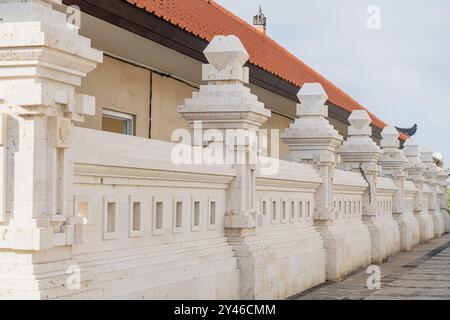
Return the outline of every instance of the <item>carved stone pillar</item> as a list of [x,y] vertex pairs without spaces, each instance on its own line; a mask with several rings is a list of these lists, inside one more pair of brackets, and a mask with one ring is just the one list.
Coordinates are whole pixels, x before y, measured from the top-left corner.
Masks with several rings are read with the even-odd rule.
[[[15,1],[11,0],[0,2],[0,75],[0,108],[2,116],[1,167],[2,195],[0,199],[0,234],[0,255],[7,255],[7,249],[17,253],[16,257],[28,255],[44,264],[57,257],[51,255],[51,250],[62,252],[58,259],[70,261],[70,246],[73,242],[75,225],[79,221],[73,214],[73,164],[71,154],[72,133],[74,121],[83,121],[85,115],[93,115],[95,111],[95,101],[92,97],[76,94],[74,89],[81,84],[81,80],[102,61],[102,53],[91,48],[89,40],[78,35],[78,29],[66,22],[66,15],[53,9],[52,5],[62,3],[56,0],[43,0]],[[30,282],[37,277],[30,268],[30,274],[11,274],[12,281],[25,280],[27,290],[8,291],[12,297],[46,298],[51,297],[51,293],[45,294]],[[54,277],[64,275],[66,270],[57,269]]]
[[428,209],[423,206],[424,201],[423,190],[425,177],[423,175],[426,169],[426,167],[420,158],[419,148],[415,138],[410,138],[405,142],[404,153],[408,159],[408,163],[406,167],[408,174],[407,179],[413,182],[417,189],[414,205],[414,214],[419,223],[420,231],[420,239],[421,243],[428,242],[429,240],[434,238],[433,218],[428,214]]
[[201,86],[199,92],[194,94],[192,98],[186,100],[184,105],[180,106],[178,110],[185,119],[190,122],[193,129],[201,123],[204,130],[215,130],[217,134],[206,145],[222,148],[228,161],[236,170],[236,177],[230,186],[227,198],[227,212],[225,216],[225,230],[230,242],[234,247],[238,257],[239,266],[241,270],[241,299],[256,299],[272,289],[259,287],[257,278],[259,273],[267,271],[270,260],[259,243],[255,242],[256,216],[255,194],[256,186],[256,165],[257,151],[256,138],[259,127],[270,117],[271,112],[264,107],[244,84],[249,82],[249,70],[244,65],[250,57],[238,37],[232,36],[216,36],[204,51],[205,56],[210,64],[203,65],[203,79],[207,84]]
[[433,220],[434,232],[434,237],[437,238],[441,237],[445,232],[445,226],[444,217],[442,216],[438,199],[438,192],[439,184],[438,177],[440,170],[435,164],[433,158],[433,152],[428,148],[423,148],[421,151],[421,161],[425,164],[426,168],[423,174],[425,178],[425,181],[429,186],[431,190],[431,194],[428,203],[428,209],[431,216]]
[[441,190],[440,196],[439,203],[440,210],[444,220],[445,227],[445,231],[446,233],[450,232],[450,214],[448,208],[448,180],[449,174],[448,169],[444,169],[445,167],[441,168],[440,167],[440,172],[438,176],[439,186]]
[[409,251],[420,242],[420,231],[418,222],[414,216],[412,210],[411,212],[406,209],[404,193],[405,187],[405,182],[407,175],[405,168],[408,162],[407,158],[399,148],[399,134],[397,130],[392,127],[387,127],[381,132],[382,138],[381,145],[384,153],[379,163],[382,168],[382,176],[391,178],[395,182],[397,189],[394,196],[393,211],[393,216],[398,224],[400,232],[400,246],[402,251]]
[[[335,169],[339,158],[336,154],[336,150],[341,144],[343,139],[328,121],[328,108],[325,104],[328,98],[320,83],[308,83],[303,86],[298,95],[300,103],[297,107],[297,118],[294,124],[282,134],[282,139],[289,147],[291,160],[311,164],[319,173],[322,179],[322,183],[316,195],[316,209],[314,215],[315,225],[323,237],[326,253],[326,277],[328,281],[338,281],[347,274],[370,263],[371,256],[370,251],[370,237],[367,229],[361,221],[353,223],[353,233],[349,231],[339,218],[334,205],[334,183]],[[350,248],[362,248],[361,252],[354,252],[355,256],[352,256]],[[364,250],[364,243],[368,244]],[[355,245],[356,241],[360,245]],[[347,263],[352,260],[352,264]]]
[[342,160],[341,169],[360,173],[368,183],[368,189],[364,196],[363,213],[363,219],[370,232],[372,243],[372,259],[373,263],[382,263],[385,258],[394,253],[400,251],[400,233],[397,224],[391,215],[380,213],[377,204],[377,182],[380,171],[378,163],[382,155],[382,151],[371,138],[372,130],[370,126],[371,120],[368,114],[365,110],[357,110],[352,112],[349,121],[351,125],[349,128],[349,136],[347,140],[338,151]]
[[317,194],[317,208],[315,212],[315,220],[325,221],[334,219],[333,192],[333,182],[334,172],[338,158],[336,154],[336,150],[341,144],[343,139],[326,118],[328,115],[328,108],[325,104],[328,98],[324,90],[320,84],[316,83],[306,83],[299,92],[298,97],[300,102],[297,106],[297,118],[294,123],[282,135],[282,139],[289,147],[291,160],[297,162],[309,163],[317,167],[323,182]]

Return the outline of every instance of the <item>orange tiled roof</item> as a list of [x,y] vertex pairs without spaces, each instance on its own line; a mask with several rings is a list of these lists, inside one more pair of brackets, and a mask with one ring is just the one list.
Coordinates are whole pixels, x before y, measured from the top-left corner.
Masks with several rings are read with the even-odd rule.
[[[182,29],[208,41],[212,40],[215,35],[226,35],[233,34],[239,37],[249,53],[251,63],[299,87],[308,82],[320,82],[328,94],[330,102],[350,112],[356,109],[366,109],[352,98],[269,37],[264,35],[253,27],[212,0],[125,0],[153,14]],[[387,125],[369,111],[374,125],[382,129]],[[405,139],[406,135],[401,137]]]

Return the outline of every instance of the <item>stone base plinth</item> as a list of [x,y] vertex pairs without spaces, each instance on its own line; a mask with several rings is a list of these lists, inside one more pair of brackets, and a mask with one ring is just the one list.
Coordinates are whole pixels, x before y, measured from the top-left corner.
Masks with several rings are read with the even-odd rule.
[[428,212],[419,212],[421,213],[416,213],[414,214],[419,224],[420,230],[420,241],[421,243],[425,243],[432,239],[434,239],[434,227],[433,220],[431,216]]
[[372,263],[377,264],[381,264],[387,257],[400,251],[400,232],[397,224],[392,216],[386,215],[379,215],[372,221],[367,221],[365,222],[370,232],[371,241],[372,245]]
[[420,243],[420,229],[419,224],[417,220],[412,213],[406,213],[394,218],[397,222],[400,233],[400,251],[411,251],[414,247]]
[[100,300],[121,299],[145,300],[156,299],[191,299],[200,300],[211,299],[218,300],[239,299],[239,272],[232,248],[222,238],[193,243],[187,243],[183,246],[178,245],[152,246],[73,255],[71,246],[33,253],[26,252],[0,251],[0,272],[3,276],[0,280],[0,299],[60,300],[91,299]]
[[430,210],[430,214],[433,221],[433,226],[434,238],[440,238],[445,232],[445,223],[444,218],[439,209],[435,210]]
[[443,217],[445,226],[445,232],[448,233],[450,232],[450,213],[445,209],[441,209],[441,213]]
[[371,241],[369,232],[367,228],[361,220],[357,219],[351,221],[345,221],[337,222],[331,225],[327,225],[317,226],[324,240],[326,251],[326,277],[327,281],[337,282],[344,278],[349,274],[371,264]]
[[234,246],[241,272],[241,299],[250,300],[257,299],[284,299],[325,282],[325,269],[326,264],[322,238],[316,229],[312,226],[297,226],[281,225],[265,230],[260,230],[252,237],[246,237],[242,242],[236,241]]

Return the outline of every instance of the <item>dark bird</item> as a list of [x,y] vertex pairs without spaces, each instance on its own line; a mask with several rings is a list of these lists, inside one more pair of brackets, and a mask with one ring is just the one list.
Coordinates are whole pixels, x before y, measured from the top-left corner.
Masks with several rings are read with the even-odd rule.
[[410,137],[414,136],[417,132],[418,127],[416,123],[412,128],[401,128],[395,127],[398,131],[407,135]]

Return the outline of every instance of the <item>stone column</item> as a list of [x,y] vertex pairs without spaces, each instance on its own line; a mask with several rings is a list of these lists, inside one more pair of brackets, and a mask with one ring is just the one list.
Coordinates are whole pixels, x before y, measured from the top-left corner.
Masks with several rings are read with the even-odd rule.
[[439,204],[442,216],[443,216],[445,227],[445,231],[446,233],[450,232],[450,216],[448,208],[448,180],[449,174],[448,170],[443,168],[440,168],[440,172],[438,176],[439,186],[441,189],[441,196],[439,200]]
[[428,184],[431,189],[431,195],[429,201],[429,205],[428,209],[431,216],[433,220],[434,232],[434,237],[437,238],[441,237],[445,232],[445,225],[444,218],[441,213],[440,206],[437,195],[439,186],[438,176],[441,170],[435,165],[433,158],[433,153],[431,149],[427,148],[423,148],[420,153],[422,162],[426,165],[426,169],[423,174],[425,178],[425,182]]
[[373,263],[382,263],[385,258],[394,253],[400,251],[400,233],[397,224],[391,215],[385,215],[378,212],[377,201],[377,182],[380,171],[378,163],[382,155],[382,151],[375,143],[372,139],[371,119],[365,110],[357,110],[352,112],[349,121],[351,125],[349,128],[349,136],[347,140],[338,151],[342,160],[341,169],[360,173],[368,183],[369,187],[364,197],[363,212],[363,219],[370,232],[372,243],[372,259]]
[[393,216],[398,224],[400,232],[400,247],[402,251],[409,251],[420,242],[420,231],[418,222],[412,212],[408,212],[405,207],[404,191],[407,174],[405,170],[408,160],[400,149],[399,134],[395,128],[387,126],[381,133],[382,137],[381,145],[384,153],[379,163],[382,168],[382,176],[391,178],[395,182],[397,189],[394,197],[393,210]]
[[[73,166],[71,154],[71,147],[74,121],[84,121],[84,116],[95,114],[95,101],[92,97],[76,94],[75,88],[80,86],[82,79],[102,61],[102,53],[91,48],[89,40],[78,35],[78,28],[66,22],[66,15],[53,9],[52,4],[62,4],[57,0],[32,0],[26,1],[11,0],[0,2],[0,80],[0,100],[2,119],[2,137],[0,145],[2,195],[0,199],[0,234],[0,259],[16,266],[5,274],[12,279],[7,287],[0,287],[0,296],[5,295],[10,298],[52,298],[52,288],[59,286],[59,295],[63,294],[65,284],[63,279],[67,277],[65,266],[72,264],[71,249],[73,242],[75,225],[80,221],[73,214]],[[53,272],[48,285],[38,280],[42,275],[30,265],[37,260],[48,275]]]
[[333,182],[334,172],[338,158],[336,154],[336,149],[341,145],[343,138],[331,124],[327,121],[328,113],[328,108],[325,104],[328,98],[322,86],[318,83],[305,83],[298,94],[300,104],[297,105],[297,118],[294,123],[283,133],[281,137],[284,143],[288,145],[290,152],[290,160],[297,162],[308,163],[316,166],[323,180],[323,182],[317,194],[317,209],[315,213],[315,220],[324,221],[331,221],[334,217],[333,192]]
[[[362,222],[354,227],[354,234],[350,234],[345,227],[339,220],[337,213],[334,207],[333,191],[335,168],[339,159],[336,153],[337,148],[342,144],[343,138],[328,121],[328,108],[325,104],[328,98],[320,83],[305,83],[298,94],[300,103],[297,107],[297,119],[282,135],[282,139],[289,147],[291,160],[311,164],[319,173],[322,179],[322,183],[316,195],[316,209],[314,215],[315,225],[323,237],[326,251],[326,277],[328,281],[338,281],[348,273],[366,265],[370,263],[370,239],[368,231]],[[363,251],[369,254],[365,258],[363,252],[356,253],[358,261],[348,255],[352,248],[360,247],[355,242],[363,244],[366,240],[367,248]],[[348,269],[350,259],[353,264]],[[362,235],[362,238],[358,238],[357,234]]]
[[419,148],[415,138],[410,138],[405,142],[404,153],[408,159],[408,163],[406,167],[408,174],[407,179],[413,182],[418,190],[415,198],[414,209],[414,214],[419,223],[420,231],[420,239],[421,243],[428,242],[429,240],[434,238],[433,218],[429,215],[427,208],[424,208],[423,203],[424,202],[423,187],[425,179],[423,175],[426,169],[426,167],[420,158]]
[[207,47],[204,52],[209,64],[203,65],[203,79],[207,84],[201,86],[199,92],[194,94],[191,99],[186,99],[184,106],[179,107],[178,111],[191,125],[193,129],[200,124],[206,130],[211,129],[217,132],[214,141],[207,141],[207,146],[217,145],[226,152],[225,156],[236,169],[236,177],[228,190],[227,211],[225,218],[226,235],[235,249],[241,274],[241,299],[256,299],[262,297],[272,297],[270,293],[276,290],[271,282],[267,281],[262,284],[258,283],[260,275],[268,272],[271,259],[261,245],[255,241],[256,219],[255,191],[256,187],[256,165],[255,161],[257,152],[256,137],[259,127],[272,115],[257,99],[244,84],[248,83],[249,77],[249,70],[244,65],[250,57],[238,37],[231,36],[216,36]]

